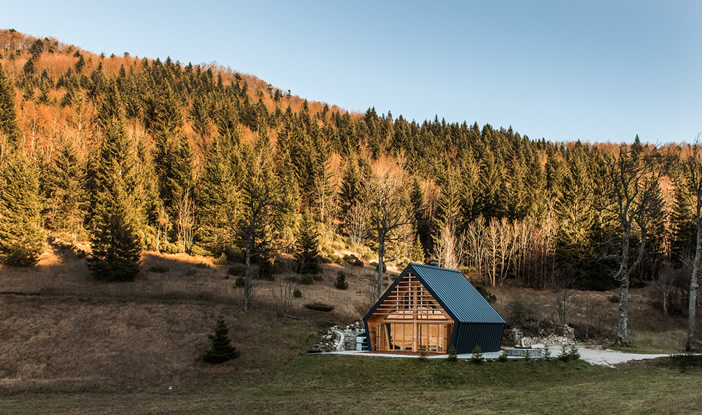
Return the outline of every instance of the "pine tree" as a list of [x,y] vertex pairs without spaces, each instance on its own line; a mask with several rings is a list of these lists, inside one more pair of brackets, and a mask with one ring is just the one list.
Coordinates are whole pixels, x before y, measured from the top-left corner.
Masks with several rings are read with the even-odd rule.
[[275,218],[275,227],[276,237],[282,249],[286,251],[290,251],[294,249],[295,235],[297,231],[300,213],[299,213],[301,201],[300,190],[294,174],[293,167],[287,155],[278,162],[277,171],[277,175],[280,189],[277,204],[277,214]]
[[339,192],[339,217],[342,223],[342,232],[349,236],[351,224],[351,213],[354,207],[362,201],[363,183],[355,159],[351,157],[347,159],[347,165],[344,171],[342,181]]
[[83,185],[85,181],[85,174],[79,163],[77,151],[70,142],[65,142],[54,157],[53,164],[48,168],[45,189],[47,200],[45,212],[48,226],[55,231],[65,232],[70,234],[74,243],[83,225],[85,206],[87,202],[87,196]]
[[240,354],[238,350],[232,345],[228,335],[229,334],[229,330],[224,319],[220,317],[217,321],[214,334],[208,336],[211,343],[211,347],[203,357],[204,362],[215,364],[222,363],[237,358]]
[[251,297],[251,281],[252,277],[251,268],[252,260],[260,262],[261,258],[268,258],[271,245],[271,228],[275,218],[273,212],[277,199],[278,183],[273,171],[273,162],[270,149],[270,142],[265,129],[260,129],[258,138],[252,150],[247,145],[243,146],[242,156],[244,160],[246,176],[242,183],[242,213],[239,228],[239,240],[242,247],[245,251],[246,258],[245,285],[244,290],[243,307],[245,311],[249,310]]
[[21,137],[19,126],[17,122],[17,115],[14,101],[15,93],[10,81],[6,76],[2,66],[0,63],[0,157],[7,153],[16,149],[19,145]]
[[94,210],[92,221],[93,232],[91,236],[92,248],[92,256],[86,261],[96,279],[106,281],[125,281],[134,279],[139,270],[142,242],[139,232],[141,225],[138,221],[139,213],[134,198],[138,191],[134,156],[132,148],[124,128],[124,117],[120,97],[114,83],[110,83],[103,101],[98,116],[98,121],[102,134],[102,142],[96,168],[95,191],[91,200]]
[[44,249],[44,235],[41,225],[41,204],[39,194],[39,182],[37,173],[28,161],[21,155],[12,155],[3,160],[0,166],[0,262],[11,265],[26,266],[35,265]]
[[426,260],[423,245],[422,247],[421,240],[418,234],[413,245],[411,253],[411,258],[412,262],[417,263],[423,264]]
[[219,255],[235,241],[236,227],[240,214],[239,197],[239,190],[235,181],[235,173],[230,156],[235,150],[228,137],[216,137],[207,152],[197,194],[198,214],[198,239],[204,247],[214,254]]
[[316,224],[309,212],[306,210],[302,217],[298,232],[297,247],[297,253],[295,254],[296,264],[296,271],[301,274],[317,274],[321,272],[319,253],[319,248],[318,233],[316,228]]

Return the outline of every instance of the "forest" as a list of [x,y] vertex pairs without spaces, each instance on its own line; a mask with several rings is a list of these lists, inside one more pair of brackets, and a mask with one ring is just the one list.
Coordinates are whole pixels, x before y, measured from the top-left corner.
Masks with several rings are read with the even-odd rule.
[[[139,273],[139,257],[144,250],[212,256],[225,261],[256,264],[256,276],[247,266],[247,278],[269,278],[280,254],[296,255],[302,272],[320,262],[344,261],[336,252],[348,248],[378,262],[380,293],[384,263],[436,262],[441,266],[460,270],[475,283],[490,287],[508,283],[533,288],[600,290],[620,287],[620,313],[626,313],[627,289],[645,284],[659,285],[667,311],[695,314],[697,300],[689,292],[700,265],[700,209],[702,197],[702,158],[698,144],[645,144],[633,132],[631,143],[587,143],[532,139],[509,128],[434,120],[415,121],[376,112],[352,113],[328,104],[307,101],[246,74],[215,65],[201,65],[120,55],[97,55],[51,38],[36,38],[5,29],[0,35],[0,261],[11,266],[33,266],[49,241],[71,244],[81,251],[96,278],[106,281],[131,280]],[[626,327],[619,329],[619,341],[628,343]]]

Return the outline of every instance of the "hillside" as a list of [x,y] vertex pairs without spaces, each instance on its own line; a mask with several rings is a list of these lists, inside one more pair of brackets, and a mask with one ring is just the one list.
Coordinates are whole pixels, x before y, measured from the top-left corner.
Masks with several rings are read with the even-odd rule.
[[[38,39],[6,29],[0,32],[0,232],[0,302],[3,312],[0,371],[2,391],[140,390],[176,384],[190,389],[219,377],[249,381],[290,369],[331,323],[349,323],[363,316],[377,296],[378,261],[388,268],[381,282],[387,285],[406,263],[436,261],[442,266],[455,269],[496,296],[495,306],[511,325],[532,334],[558,332],[564,322],[574,327],[578,340],[612,344],[617,336],[617,307],[628,292],[628,332],[639,350],[673,352],[684,348],[690,279],[689,258],[694,252],[694,193],[683,165],[698,155],[691,146],[656,147],[634,140],[631,145],[567,143],[532,140],[512,130],[474,123],[449,124],[439,119],[417,122],[370,110],[354,115],[334,106],[289,95],[259,79],[229,69],[132,56],[99,56],[51,38]],[[218,316],[224,317],[241,358],[216,368],[200,362]],[[274,293],[283,284],[299,289],[303,297],[293,299],[290,318],[282,317]],[[315,301],[335,306],[331,313],[308,310],[304,305]],[[567,313],[558,313],[556,297],[570,294]],[[348,291],[333,286],[340,270],[348,277]],[[667,316],[663,316],[660,287],[667,287]],[[631,212],[617,211],[629,192]],[[361,266],[353,266],[351,254],[361,259]]]
[[[161,254],[146,252],[143,258],[143,270],[133,283],[107,284],[93,281],[83,261],[70,250],[53,246],[48,248],[37,265],[31,269],[3,267],[0,301],[4,318],[0,326],[3,336],[0,345],[0,388],[4,393],[23,391],[138,391],[173,385],[184,390],[192,390],[210,379],[219,378],[246,380],[279,372],[319,340],[319,334],[332,324],[347,324],[362,317],[370,307],[368,289],[374,274],[372,267],[325,265],[322,280],[310,285],[298,285],[303,297],[294,299],[290,318],[277,317],[272,292],[285,278],[298,275],[288,270],[276,275],[276,281],[258,281],[253,309],[245,314],[241,309],[241,288],[236,288],[228,265],[215,265],[211,258]],[[685,320],[680,316],[663,317],[655,292],[644,289],[633,292],[631,324],[637,350],[663,352],[679,350],[685,339]],[[510,327],[559,333],[553,291],[504,287],[493,290],[497,297],[495,307],[507,320]],[[611,342],[616,324],[616,304],[609,301],[614,292],[594,293],[575,292],[570,308],[570,320],[580,342]],[[200,359],[208,347],[207,335],[211,334],[217,316],[222,316],[229,325],[231,338],[242,357],[221,366],[204,365]],[[334,311],[327,313],[308,310],[303,305],[317,301],[333,305]],[[349,289],[344,291],[333,288],[339,270],[346,272]]]

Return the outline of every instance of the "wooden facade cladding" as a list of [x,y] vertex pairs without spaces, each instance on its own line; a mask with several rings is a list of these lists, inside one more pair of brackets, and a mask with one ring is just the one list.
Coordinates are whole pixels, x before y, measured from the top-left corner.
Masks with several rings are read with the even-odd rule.
[[373,351],[406,351],[419,352],[423,350],[436,353],[446,353],[449,347],[450,339],[454,325],[454,321],[418,279],[411,273],[407,273],[396,285],[368,319],[369,340]]

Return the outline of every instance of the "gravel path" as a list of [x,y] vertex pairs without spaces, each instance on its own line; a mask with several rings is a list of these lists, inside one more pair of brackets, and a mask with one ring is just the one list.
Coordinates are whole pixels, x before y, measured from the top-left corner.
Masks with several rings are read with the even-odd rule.
[[[650,354],[628,353],[606,349],[599,349],[577,346],[582,360],[592,364],[612,367],[617,364],[635,360],[639,360],[652,359],[669,356],[669,354]],[[419,357],[415,355],[383,353],[373,353],[365,351],[340,351],[336,352],[328,352],[324,354],[352,355],[369,357],[410,358],[415,358]],[[487,352],[482,355],[487,359],[496,359],[502,352]],[[555,347],[551,352],[552,358],[556,358],[561,352],[560,348]],[[445,359],[448,355],[433,355],[427,357],[431,359]],[[472,354],[459,354],[458,359],[470,359]]]

